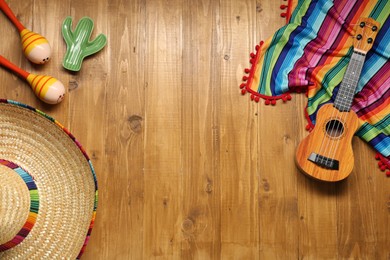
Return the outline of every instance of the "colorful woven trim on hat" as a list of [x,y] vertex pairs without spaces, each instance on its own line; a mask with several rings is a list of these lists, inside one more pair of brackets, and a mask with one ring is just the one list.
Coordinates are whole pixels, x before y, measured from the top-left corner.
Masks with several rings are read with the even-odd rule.
[[0,103],[6,103],[14,105],[31,110],[32,111],[37,113],[51,121],[61,129],[73,140],[76,145],[80,150],[86,159],[88,163],[92,173],[94,181],[95,189],[95,196],[93,212],[91,219],[90,225],[88,230],[86,238],[83,245],[77,258],[78,259],[82,256],[89,241],[90,237],[94,224],[96,216],[96,212],[98,200],[98,187],[96,175],[94,168],[90,159],[86,152],[77,139],[72,135],[68,129],[67,129],[55,119],[41,111],[25,104],[24,104],[10,100],[2,99],[0,99]]
[[29,174],[23,169],[17,165],[11,162],[6,160],[0,159],[0,164],[7,167],[11,169],[19,175],[25,183],[29,191],[30,197],[30,208],[28,216],[26,222],[16,236],[11,240],[5,243],[0,245],[0,252],[7,250],[21,243],[27,236],[30,232],[36,222],[37,216],[39,209],[39,199],[38,190],[36,185],[31,175]]
[[275,105],[277,100],[287,101],[291,99],[291,93],[306,93],[308,100],[305,110],[305,114],[308,121],[307,130],[312,130],[315,124],[318,109],[325,104],[333,103],[349,61],[353,48],[353,40],[354,28],[359,18],[364,17],[370,17],[382,24],[373,46],[367,54],[366,59],[353,103],[352,110],[358,114],[360,127],[356,134],[376,150],[380,169],[390,176],[390,64],[389,60],[390,56],[390,1],[386,0],[371,1],[367,0],[349,0],[341,1],[319,0],[293,0],[288,2],[288,7],[282,6],[292,12],[287,24],[276,32],[272,37],[256,46],[256,52],[251,54],[251,68],[244,70],[248,75],[243,77],[244,83],[240,85],[242,94],[249,93],[252,100],[258,102],[260,98],[265,99],[265,103]]

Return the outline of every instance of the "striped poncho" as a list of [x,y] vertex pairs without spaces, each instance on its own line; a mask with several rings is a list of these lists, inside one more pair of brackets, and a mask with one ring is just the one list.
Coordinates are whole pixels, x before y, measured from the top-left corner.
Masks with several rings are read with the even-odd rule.
[[[287,24],[276,32],[272,37],[256,47],[256,53],[251,54],[252,67],[244,71],[249,74],[243,77],[244,83],[240,86],[243,94],[247,93],[251,94],[251,99],[257,101],[261,98],[265,99],[266,104],[275,104],[278,99],[285,101],[291,99],[290,92],[305,92],[308,97],[308,102],[304,112],[308,120],[308,131],[314,127],[316,120],[316,113],[321,106],[327,103],[333,103],[353,50],[353,42],[354,28],[360,17],[370,17],[379,22],[381,26],[373,46],[367,54],[365,62],[353,102],[352,110],[356,112],[359,118],[359,128],[356,134],[370,145],[378,152],[376,157],[379,161],[379,166],[383,171],[390,170],[390,51],[390,0],[334,0],[292,0],[288,2]],[[390,171],[386,173],[390,177]]]

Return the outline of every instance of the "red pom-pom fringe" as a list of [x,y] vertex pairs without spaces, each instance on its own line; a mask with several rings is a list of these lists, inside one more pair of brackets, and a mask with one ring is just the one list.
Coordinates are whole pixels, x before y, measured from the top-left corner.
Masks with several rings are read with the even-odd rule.
[[[375,157],[379,162],[378,161],[378,165],[381,171],[386,171],[386,174],[387,177],[390,177],[390,164],[388,160],[382,155],[379,153],[377,153]],[[389,170],[387,171],[385,170]]]
[[250,63],[252,64],[250,68],[245,68],[244,70],[245,74],[249,74],[242,77],[242,81],[245,83],[240,84],[240,87],[242,95],[244,95],[248,92],[252,94],[251,95],[250,97],[252,101],[259,102],[261,98],[265,100],[265,104],[268,105],[276,105],[277,100],[281,99],[284,103],[292,99],[290,93],[286,93],[282,95],[278,96],[271,97],[269,96],[263,95],[250,89],[251,82],[254,76],[258,59],[260,55],[261,47],[264,43],[264,41],[260,41],[260,42],[255,48],[255,52],[250,53]]
[[308,124],[307,124],[305,128],[306,128],[307,131],[311,132],[314,128],[315,125],[312,123],[309,115],[307,109],[307,104],[304,110],[304,114]]
[[[241,92],[243,95],[247,93],[249,90],[246,88],[251,85],[250,84],[255,70],[257,60],[259,55],[260,47],[263,43],[263,41],[261,41],[259,45],[256,45],[256,53],[250,53],[250,59],[251,67],[249,68],[247,68],[243,71],[249,76],[244,76],[242,77],[242,81],[245,82],[240,85]],[[252,98],[253,94],[252,93],[251,99],[255,101],[255,97]]]
[[279,96],[272,97],[259,94],[257,94],[257,95],[265,100],[265,105],[276,105],[277,100],[281,99],[283,102],[287,102],[287,101],[291,100],[291,97],[289,93],[284,94]]
[[292,6],[291,0],[285,0],[283,1],[288,1],[287,4],[284,4],[280,5],[280,9],[283,10],[285,10],[285,12],[282,12],[280,15],[281,17],[286,19],[286,25],[289,21],[291,16],[291,7],[292,9],[291,4]]

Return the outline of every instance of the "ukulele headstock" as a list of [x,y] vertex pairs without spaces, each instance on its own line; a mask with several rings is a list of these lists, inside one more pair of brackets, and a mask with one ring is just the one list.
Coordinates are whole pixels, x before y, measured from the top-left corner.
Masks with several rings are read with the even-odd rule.
[[360,18],[358,22],[355,26],[355,35],[353,39],[353,42],[354,48],[358,50],[363,53],[367,53],[371,48],[372,47],[378,32],[380,28],[380,23],[371,18]]

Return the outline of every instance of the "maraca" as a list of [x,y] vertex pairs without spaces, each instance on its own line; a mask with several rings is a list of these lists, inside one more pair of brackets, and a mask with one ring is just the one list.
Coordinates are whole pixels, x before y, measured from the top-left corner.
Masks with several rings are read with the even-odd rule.
[[65,90],[64,86],[61,82],[54,78],[49,76],[37,75],[29,73],[23,70],[12,63],[2,56],[0,54],[0,65],[14,72],[24,79],[29,83],[35,94],[39,99],[46,103],[51,104],[55,104],[60,103],[63,99],[65,95]]
[[43,64],[47,62],[50,58],[51,53],[51,49],[49,43],[46,38],[36,33],[32,32],[25,28],[17,18],[4,0],[0,0],[0,8],[6,15],[16,27],[20,33],[23,50],[25,56],[32,62],[38,64]]

